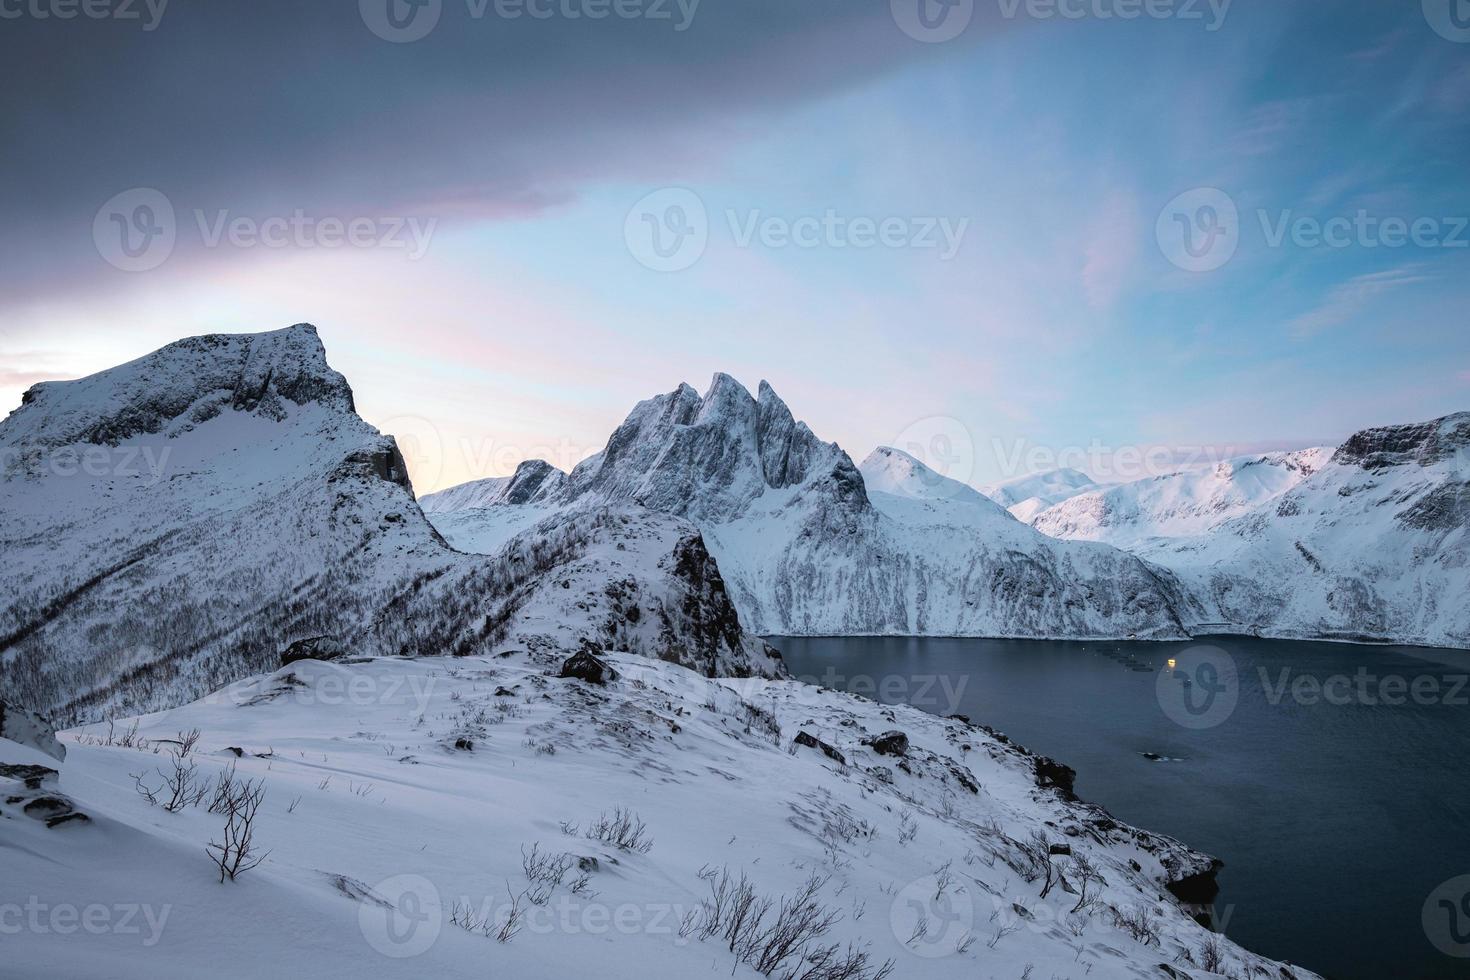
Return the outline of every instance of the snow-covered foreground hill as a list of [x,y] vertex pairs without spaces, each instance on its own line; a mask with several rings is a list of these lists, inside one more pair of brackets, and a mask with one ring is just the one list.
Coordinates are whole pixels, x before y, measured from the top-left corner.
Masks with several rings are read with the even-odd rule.
[[330,368],[314,327],[300,325],[264,334],[203,336],[180,341],[138,360],[78,381],[37,384],[0,428],[0,696],[60,718],[87,719],[177,704],[252,672],[274,667],[297,642],[394,654],[464,652],[510,637],[574,649],[585,639],[728,674],[778,670],[760,639],[743,633],[722,582],[693,524],[636,507],[592,508],[557,516],[491,557],[458,554],[432,529],[416,503],[397,446],[357,416],[347,380]]
[[[5,857],[0,911],[5,975],[72,978],[505,976],[526,978],[855,977],[995,978],[1312,977],[1214,939],[1169,896],[1165,884],[1211,869],[1211,860],[1173,841],[1125,826],[1056,787],[1069,773],[977,727],[787,681],[710,679],[679,666],[625,654],[606,657],[618,676],[605,685],[558,677],[558,657],[509,649],[481,657],[299,662],[174,710],[63,733],[66,762],[0,739],[0,839]],[[252,826],[252,869],[224,882],[206,848],[230,842],[213,792],[223,774],[263,792]],[[208,791],[170,811],[164,783],[184,742],[189,783]],[[734,893],[744,876],[765,912],[741,927]]]
[[1049,535],[1115,544],[1172,571],[1204,609],[1212,628],[1287,637],[1366,640],[1437,646],[1470,647],[1470,412],[1424,423],[1376,428],[1355,434],[1340,447],[1240,458],[1206,470],[1174,474],[1075,496],[1037,515],[1032,524]]
[[705,396],[686,385],[638,404],[600,452],[564,475],[539,462],[524,463],[514,476],[470,484],[425,497],[423,506],[438,530],[459,549],[488,553],[545,515],[628,501],[696,522],[728,583],[745,625],[757,632],[791,634],[912,634],[1065,637],[1182,637],[1183,623],[1198,614],[1167,573],[1105,544],[1056,541],[1015,520],[992,501],[895,450],[879,450],[859,469],[837,445],[821,441],[764,382],[755,397],[728,375],[716,375]]

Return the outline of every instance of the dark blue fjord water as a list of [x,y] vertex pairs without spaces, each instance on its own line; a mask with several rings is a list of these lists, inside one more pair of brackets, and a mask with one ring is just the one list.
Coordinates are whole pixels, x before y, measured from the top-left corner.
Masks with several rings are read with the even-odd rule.
[[1184,643],[1062,642],[924,638],[772,638],[795,674],[808,681],[942,714],[962,713],[1078,770],[1076,792],[1131,823],[1176,837],[1225,861],[1215,908],[1218,927],[1244,946],[1342,980],[1470,978],[1470,916],[1470,877],[1470,841],[1470,686],[1470,657],[1460,651],[1229,638]]

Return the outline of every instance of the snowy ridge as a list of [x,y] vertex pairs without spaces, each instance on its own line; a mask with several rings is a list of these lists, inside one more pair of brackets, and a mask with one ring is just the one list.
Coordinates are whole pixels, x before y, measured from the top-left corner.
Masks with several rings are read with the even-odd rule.
[[1126,547],[1155,536],[1175,537],[1204,532],[1224,521],[1265,505],[1300,484],[1324,465],[1334,452],[1331,448],[1317,448],[1291,452],[1270,453],[1227,460],[1207,469],[1188,470],[1104,489],[1080,492],[1037,514],[1030,523],[1048,535],[1072,539],[1099,540]]
[[1019,520],[1030,523],[1036,515],[1049,508],[1078,495],[1103,489],[1105,485],[1098,483],[1082,472],[1072,468],[1063,467],[1057,469],[1019,477],[983,488],[981,492],[1007,509]]
[[[1167,885],[1212,872],[1215,862],[1175,841],[1127,826],[1045,783],[1066,773],[982,728],[787,681],[708,679],[677,666],[623,654],[607,655],[619,678],[604,687],[557,677],[557,657],[494,647],[484,657],[301,663],[242,681],[202,701],[128,722],[64,733],[69,752],[56,786],[87,819],[52,828],[20,809],[10,780],[1,775],[0,822],[9,837],[6,888],[49,906],[143,905],[134,930],[78,930],[64,940],[34,929],[6,937],[6,968],[24,977],[63,974],[76,980],[251,974],[351,978],[498,975],[529,978],[757,976],[718,935],[702,937],[698,912],[724,868],[774,899],[795,895],[815,875],[815,900],[834,917],[796,960],[828,945],[867,957],[866,978],[891,962],[894,978],[1048,977],[1257,976],[1314,980],[1310,972],[1266,960],[1206,931],[1166,892]],[[201,804],[170,813],[143,800],[129,775],[169,763],[150,748],[197,728],[197,777],[212,782],[228,770],[265,787],[254,838],[264,863],[224,885],[204,853],[224,821]],[[619,806],[643,823],[643,847],[621,848],[592,834],[598,818]],[[532,882],[527,855],[537,853],[567,866]],[[521,927],[503,943],[495,938],[515,902],[522,911]],[[0,765],[26,750],[0,740]]]
[[1470,647],[1470,532],[1470,412],[1428,422],[1364,430],[1337,447],[1241,458],[1207,471],[1175,474],[1075,497],[1040,514],[1033,523],[1048,534],[1114,543],[1172,571],[1202,606],[1210,629],[1278,636]]
[[[370,636],[379,653],[443,653],[426,636],[473,651],[490,615],[499,630],[522,629],[518,615],[549,617],[521,581],[525,570],[567,566],[554,630],[562,642],[619,640],[708,672],[778,671],[762,643],[730,626],[675,644],[646,629],[619,633],[606,612],[608,581],[588,550],[618,549],[618,577],[637,598],[623,607],[677,631],[685,607],[710,607],[704,618],[735,618],[721,585],[687,561],[673,575],[665,560],[704,548],[695,528],[666,514],[603,522],[592,512],[556,546],[533,547],[518,557],[466,556],[447,547],[416,504],[397,445],[357,417],[346,381],[329,367],[314,327],[302,325],[268,334],[191,338],[128,364],[76,381],[38,385],[0,426],[0,546],[6,557],[0,576],[0,695],[65,720],[164,707],[273,665],[290,643],[315,637]],[[412,621],[384,615],[409,594],[419,611]]]
[[452,508],[449,493],[464,502],[471,492],[448,491],[427,500],[435,525],[458,549],[491,553],[512,535],[556,511],[623,500],[686,517],[696,523],[722,571],[744,622],[756,632],[795,634],[924,634],[1060,637],[1182,636],[1182,619],[1197,616],[1167,574],[1107,545],[1057,542],[1018,522],[976,491],[940,476],[905,454],[880,449],[859,470],[837,445],[821,441],[764,382],[754,397],[729,375],[717,374],[703,398],[687,385],[638,404],[601,452],[580,464],[560,487],[517,505]]

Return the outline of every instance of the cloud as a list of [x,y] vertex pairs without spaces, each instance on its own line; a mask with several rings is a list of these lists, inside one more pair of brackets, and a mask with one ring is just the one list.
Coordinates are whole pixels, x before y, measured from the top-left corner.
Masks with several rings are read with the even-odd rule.
[[[933,50],[902,34],[885,4],[775,0],[656,6],[663,10],[696,9],[686,31],[650,18],[500,18],[497,5],[446,0],[436,29],[415,43],[391,44],[369,31],[356,3],[253,0],[248,3],[172,4],[155,31],[113,20],[8,19],[0,36],[0,59],[10,78],[35,82],[0,86],[0,143],[6,147],[6,179],[0,186],[0,264],[7,272],[7,300],[128,278],[102,262],[92,240],[93,221],[104,202],[132,187],[158,188],[175,208],[180,235],[173,263],[200,249],[193,210],[262,218],[303,209],[319,217],[414,216],[451,220],[526,216],[573,199],[588,181],[634,179],[666,182],[713,163],[748,128],[733,124],[865,81]],[[965,38],[980,38],[988,30],[976,17]]]
[[1419,273],[1413,264],[1397,268],[1359,275],[1332,287],[1322,302],[1315,308],[1290,320],[1288,324],[1289,333],[1300,339],[1308,338],[1350,320],[1359,314],[1380,296],[1408,285],[1429,281],[1433,278]]

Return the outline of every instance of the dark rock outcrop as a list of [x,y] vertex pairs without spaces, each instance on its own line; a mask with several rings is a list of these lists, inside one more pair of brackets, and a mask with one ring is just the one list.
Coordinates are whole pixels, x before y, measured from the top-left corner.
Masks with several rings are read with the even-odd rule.
[[811,735],[805,730],[798,732],[794,740],[795,744],[819,750],[829,758],[845,766],[846,762],[845,756],[833,746]]
[[334,636],[316,636],[295,641],[280,655],[280,666],[285,667],[304,660],[333,661],[342,658],[347,651]]
[[895,730],[864,740],[864,744],[869,746],[879,755],[900,756],[907,755],[909,748],[909,738],[904,732]]
[[605,685],[618,679],[619,675],[612,667],[595,654],[602,651],[593,644],[587,644],[583,650],[569,658],[562,664],[559,674],[561,678],[577,679],[591,684]]
[[1044,789],[1054,789],[1065,799],[1076,799],[1074,789],[1076,774],[1074,769],[1048,757],[1036,756],[1034,759],[1035,775],[1037,786]]

